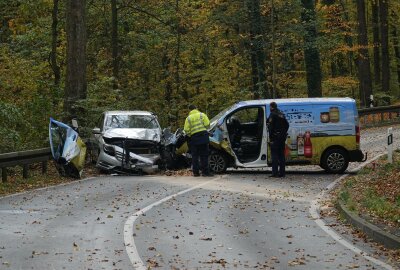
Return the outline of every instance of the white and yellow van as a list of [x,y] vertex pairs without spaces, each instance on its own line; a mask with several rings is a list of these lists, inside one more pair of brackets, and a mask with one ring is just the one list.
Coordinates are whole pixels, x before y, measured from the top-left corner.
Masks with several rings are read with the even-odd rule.
[[356,162],[363,161],[364,156],[360,149],[360,132],[357,108],[355,100],[350,98],[299,98],[295,99],[253,100],[239,102],[221,112],[211,119],[210,136],[210,144],[211,152],[209,160],[210,169],[218,173],[224,172],[228,167],[243,168],[259,168],[271,165],[271,157],[268,145],[268,133],[266,121],[270,113],[269,105],[273,100],[278,104],[278,108],[285,114],[290,125],[286,141],[285,154],[288,165],[300,164],[319,165],[329,173],[342,173],[347,169],[349,162]]

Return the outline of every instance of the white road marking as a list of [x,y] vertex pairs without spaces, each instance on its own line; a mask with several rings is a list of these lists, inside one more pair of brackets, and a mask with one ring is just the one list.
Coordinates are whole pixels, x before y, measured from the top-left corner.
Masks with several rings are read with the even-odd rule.
[[151,204],[144,208],[136,212],[136,213],[129,217],[124,226],[124,241],[126,250],[129,258],[134,268],[141,270],[146,270],[147,268],[141,259],[134,242],[133,232],[134,224],[137,218],[153,208],[154,207],[163,203],[175,197],[194,190],[206,185],[218,179],[222,179],[220,177],[216,177],[209,181],[200,184],[177,193],[169,196]]
[[[317,198],[311,202],[310,210],[309,211],[312,217],[320,228],[326,232],[330,236],[335,240],[350,250],[370,261],[375,264],[389,270],[395,270],[392,266],[384,262],[370,256],[366,253],[343,238],[335,231],[331,227],[327,226],[325,222],[321,218],[319,214],[320,205],[319,204],[319,200],[324,197],[325,194],[330,191],[344,179],[349,175],[343,175],[327,186],[325,190],[318,194]],[[363,163],[351,171],[356,171],[369,164],[381,157],[384,154],[381,154],[368,161]]]
[[41,210],[28,210],[14,209],[16,210],[10,209],[3,209],[5,210],[0,210],[0,214],[33,214],[37,213],[39,214]]

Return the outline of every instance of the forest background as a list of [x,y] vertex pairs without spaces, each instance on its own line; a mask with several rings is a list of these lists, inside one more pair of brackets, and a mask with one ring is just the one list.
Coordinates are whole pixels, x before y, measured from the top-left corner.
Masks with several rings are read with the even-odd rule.
[[183,125],[188,103],[194,103],[211,117],[224,108],[240,100],[267,98],[304,97],[353,97],[361,108],[369,104],[369,95],[373,94],[378,105],[386,105],[397,100],[400,94],[400,1],[394,0],[284,0],[41,0],[0,0],[0,153],[47,146],[49,116],[67,122],[75,115],[82,127],[82,137],[89,136],[103,110],[148,110],[156,113],[162,126],[176,128]]

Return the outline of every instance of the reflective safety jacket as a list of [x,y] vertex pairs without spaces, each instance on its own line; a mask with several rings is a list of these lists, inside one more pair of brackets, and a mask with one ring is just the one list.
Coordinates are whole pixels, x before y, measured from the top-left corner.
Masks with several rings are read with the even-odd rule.
[[206,131],[210,124],[210,122],[206,114],[200,112],[200,111],[196,109],[191,111],[185,121],[184,128],[185,133],[190,137],[197,133],[204,131]]

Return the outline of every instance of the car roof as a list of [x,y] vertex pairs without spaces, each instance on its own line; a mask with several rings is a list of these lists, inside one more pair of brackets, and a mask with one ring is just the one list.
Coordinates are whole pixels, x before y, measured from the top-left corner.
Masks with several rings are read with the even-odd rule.
[[107,111],[103,113],[106,115],[155,115],[151,112],[147,111],[142,111],[136,110],[138,111]]

